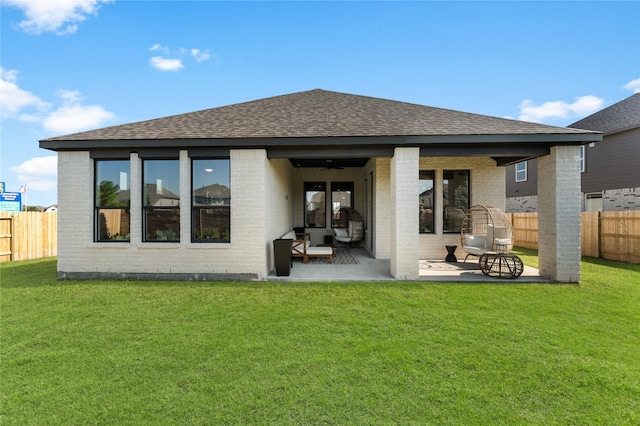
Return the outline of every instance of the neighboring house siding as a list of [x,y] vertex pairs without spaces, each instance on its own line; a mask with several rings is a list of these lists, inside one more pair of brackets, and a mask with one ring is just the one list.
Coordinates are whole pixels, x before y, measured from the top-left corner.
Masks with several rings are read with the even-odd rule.
[[582,175],[582,192],[587,193],[613,189],[632,188],[640,186],[640,128],[606,136],[602,142],[597,142],[594,147],[586,146],[586,166],[585,171]]
[[[640,210],[640,168],[638,164],[640,157],[640,128],[630,130],[606,136],[603,141],[595,143],[594,146],[585,145],[585,171],[581,173],[582,210],[585,210],[585,194],[602,193],[603,211]],[[528,182],[515,182],[515,165],[506,167],[507,207],[507,212],[525,212],[538,211],[537,183],[538,179],[538,168],[537,159],[528,160]]]

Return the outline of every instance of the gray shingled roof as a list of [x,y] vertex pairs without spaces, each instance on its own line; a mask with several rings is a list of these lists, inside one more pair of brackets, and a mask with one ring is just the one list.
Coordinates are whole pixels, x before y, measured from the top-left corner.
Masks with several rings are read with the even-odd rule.
[[51,138],[44,141],[134,140],[272,138],[345,137],[443,135],[532,135],[575,134],[593,133],[577,129],[564,128],[468,113],[384,99],[340,93],[316,89],[189,113],[99,129],[75,134]]
[[619,102],[574,123],[568,127],[599,131],[605,134],[609,134],[640,127],[640,93],[637,93]]

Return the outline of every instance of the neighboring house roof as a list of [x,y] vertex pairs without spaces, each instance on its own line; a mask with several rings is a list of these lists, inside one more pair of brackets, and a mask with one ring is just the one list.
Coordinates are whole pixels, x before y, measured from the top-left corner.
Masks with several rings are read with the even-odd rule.
[[637,93],[619,102],[589,116],[570,125],[569,127],[603,132],[605,135],[615,133],[640,127],[640,93]]
[[[40,147],[57,150],[104,147],[157,146],[186,146],[175,142],[180,141],[191,146],[248,146],[253,142],[283,138],[282,144],[301,144],[296,138],[331,138],[334,143],[347,143],[347,141],[336,142],[336,138],[367,138],[369,144],[371,137],[392,137],[404,144],[412,143],[447,142],[447,137],[456,137],[458,143],[462,135],[467,142],[488,142],[513,141],[513,135],[523,135],[522,141],[566,142],[600,140],[600,135],[584,130],[552,126],[468,113],[402,102],[315,89],[301,92],[135,123],[121,125],[47,139],[40,142]],[[422,137],[413,141],[406,137]],[[106,145],[100,141],[113,141]]]

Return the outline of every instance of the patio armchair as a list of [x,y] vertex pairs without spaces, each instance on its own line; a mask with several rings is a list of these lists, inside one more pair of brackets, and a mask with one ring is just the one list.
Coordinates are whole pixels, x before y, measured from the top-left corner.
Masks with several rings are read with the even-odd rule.
[[499,209],[493,207],[477,205],[470,208],[465,215],[462,225],[461,238],[461,246],[466,253],[465,262],[469,256],[475,256],[479,257],[488,252],[499,253],[510,253],[513,246],[513,227],[507,216]]
[[347,244],[348,248],[352,243],[356,243],[361,241],[364,235],[364,226],[362,221],[348,221],[348,228],[334,228],[335,240],[339,242]]

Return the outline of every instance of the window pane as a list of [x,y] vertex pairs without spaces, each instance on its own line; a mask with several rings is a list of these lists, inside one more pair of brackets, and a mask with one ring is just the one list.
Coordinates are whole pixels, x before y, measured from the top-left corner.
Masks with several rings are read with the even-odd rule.
[[98,208],[97,211],[98,230],[97,241],[130,241],[130,214],[128,209],[123,209],[117,208],[113,209],[102,209]]
[[176,208],[149,208],[145,210],[145,241],[179,241],[180,235],[180,211]]
[[325,205],[326,199],[326,184],[323,182],[307,182],[305,185],[305,227],[310,228],[326,228],[326,223]]
[[228,206],[220,206],[209,208],[194,208],[193,225],[194,223],[193,238],[194,241],[203,242],[230,242],[230,207]]
[[175,242],[180,240],[180,231],[179,160],[143,160],[143,177],[144,241],[170,241]]
[[130,164],[129,160],[95,160],[95,175],[94,198],[95,205],[94,222],[95,241],[103,242],[116,241],[130,241],[130,215],[129,210],[130,200],[129,179]]
[[230,159],[198,159],[192,161],[192,221],[193,225],[192,234],[192,240],[200,242],[230,242]]
[[144,183],[143,206],[179,206],[180,197],[179,194],[179,160],[144,160],[143,164],[144,174]]
[[459,171],[445,171],[443,173],[443,228],[444,232],[461,232],[462,221],[466,212],[469,208],[469,170]]
[[96,182],[95,193],[95,204],[102,207],[111,206],[128,206],[130,198],[129,183],[129,160],[95,160],[95,167]]
[[348,208],[352,207],[353,193],[353,182],[332,182],[331,186],[332,190],[332,227],[339,228],[348,227],[348,222],[341,217],[341,208]]
[[435,173],[432,171],[419,171],[419,225],[420,233],[434,233],[434,217],[433,215],[435,206],[434,203],[434,183]]
[[527,161],[523,162],[516,163],[515,168],[516,182],[522,182],[527,180]]

